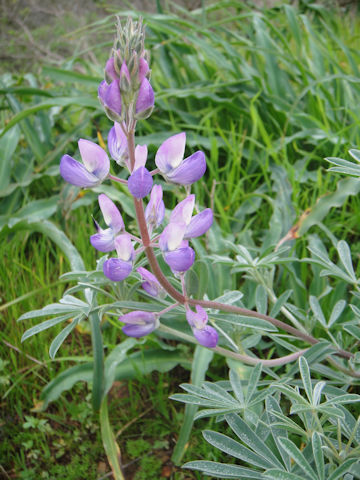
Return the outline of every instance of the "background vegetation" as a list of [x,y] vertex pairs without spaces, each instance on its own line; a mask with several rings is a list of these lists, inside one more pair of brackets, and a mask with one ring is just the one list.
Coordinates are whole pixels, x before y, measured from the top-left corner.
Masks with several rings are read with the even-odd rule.
[[[218,226],[208,240],[212,252],[221,252],[220,233],[250,247],[272,245],[285,236],[295,224],[299,227],[295,248],[303,257],[310,238],[320,238],[336,259],[333,237],[348,240],[357,259],[360,251],[359,185],[328,172],[324,157],[345,156],[348,149],[360,146],[360,75],[360,19],[355,5],[344,8],[301,1],[297,8],[288,3],[262,10],[243,2],[223,0],[189,11],[185,5],[173,4],[171,12],[159,1],[155,13],[142,13],[148,29],[147,45],[151,52],[152,84],[156,93],[156,108],[150,119],[140,124],[140,142],[148,143],[152,162],[157,146],[172,133],[186,130],[188,152],[201,148],[206,152],[208,167],[205,179],[194,189],[200,204],[213,206]],[[94,2],[90,8],[56,16],[51,23],[51,39],[45,11],[43,22],[28,29],[22,15],[16,16],[8,9],[1,22],[8,27],[0,83],[1,94],[0,183],[0,254],[3,261],[0,277],[2,328],[0,346],[1,421],[0,474],[4,478],[39,479],[105,479],[110,470],[102,447],[96,415],[92,413],[88,386],[81,383],[40,412],[40,392],[49,381],[71,364],[92,355],[90,333],[86,325],[79,325],[63,344],[55,360],[49,359],[48,346],[60,330],[59,326],[21,343],[21,337],[32,321],[16,323],[21,314],[57,300],[72,282],[58,277],[71,269],[71,242],[79,252],[88,270],[95,268],[96,252],[88,247],[93,214],[97,215],[96,191],[79,191],[63,183],[57,172],[62,153],[74,154],[79,136],[103,142],[111,125],[97,102],[97,89],[112,43],[115,5]],[[117,432],[128,479],[172,478],[177,479],[201,478],[200,474],[178,469],[169,461],[184,414],[181,405],[167,399],[182,382],[188,382],[193,348],[181,345],[181,360],[173,360],[171,373],[154,370],[148,377],[133,369],[127,381],[117,382],[111,392],[111,420]],[[222,460],[222,454],[211,450],[201,435],[201,428],[217,428],[213,419],[204,419],[197,421],[185,459]],[[227,364],[215,356],[208,380],[227,378]],[[108,329],[103,333],[109,350],[123,338],[117,329]],[[129,224],[135,225],[125,192],[117,192]],[[302,282],[307,286],[313,277],[305,264],[298,268]],[[222,286],[241,289],[242,276],[236,276]],[[32,8],[15,1],[16,8],[26,8],[25,14],[34,15]],[[286,289],[286,279],[277,278],[278,290]],[[138,16],[139,11],[120,11],[121,16]],[[169,191],[167,199],[169,207],[177,201]],[[308,209],[306,221],[302,215]]]

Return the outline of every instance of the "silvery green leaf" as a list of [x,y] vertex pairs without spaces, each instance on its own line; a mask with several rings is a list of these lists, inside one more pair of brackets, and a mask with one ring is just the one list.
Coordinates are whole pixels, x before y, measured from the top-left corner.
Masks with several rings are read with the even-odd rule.
[[345,324],[347,325],[344,325],[343,329],[349,333],[358,340],[360,341],[360,327],[358,327],[355,325],[351,325]]
[[306,358],[302,356],[299,360],[299,368],[302,380],[306,394],[310,403],[313,403],[313,399],[312,386],[311,380],[310,371]]
[[278,402],[274,396],[268,395],[266,399],[266,412],[269,426],[273,437],[277,447],[279,451],[285,466],[286,466],[287,470],[290,470],[290,457],[286,451],[282,447],[279,440],[280,438],[285,436],[287,438],[288,433],[283,425],[281,429],[276,426],[276,420],[277,418],[275,414],[282,415],[282,411],[280,406]]
[[[197,420],[203,418],[215,416],[218,418],[220,418],[219,416],[225,417],[223,416],[229,413],[235,413],[239,412],[243,410],[239,404],[236,408],[219,408],[203,409],[197,412],[194,416],[194,420]],[[223,422],[223,417],[222,420]]]
[[356,305],[350,304],[350,307],[355,315],[359,318],[360,318],[360,310]]
[[227,304],[234,304],[238,301],[243,297],[243,293],[239,292],[241,291],[233,290],[235,291],[229,291],[225,293],[219,297],[214,300],[214,301]]
[[71,295],[64,295],[64,297],[58,301],[62,304],[68,305],[72,305],[76,306],[80,308],[88,308],[89,306],[87,303]]
[[312,436],[312,449],[316,467],[319,480],[325,480],[325,470],[324,457],[322,449],[322,443],[321,438],[318,432],[314,432]]
[[316,474],[306,459],[304,455],[294,443],[289,439],[284,437],[279,439],[280,443],[284,449],[290,456],[304,473],[311,479],[316,478]]
[[254,367],[253,367],[248,383],[248,387],[246,395],[246,403],[249,404],[253,397],[254,393],[255,392],[261,375],[262,367],[261,363],[259,363],[259,364]]
[[276,317],[279,313],[281,309],[285,304],[293,292],[293,290],[286,290],[286,291],[282,293],[276,301],[271,310],[269,314],[272,317]]
[[263,478],[271,480],[304,480],[304,477],[297,475],[293,473],[287,472],[283,470],[275,469],[269,469],[264,473],[264,477]]
[[256,289],[255,299],[256,307],[257,311],[262,314],[266,314],[267,312],[268,297],[267,294],[265,287],[262,285],[258,285]]
[[309,300],[310,306],[316,319],[320,322],[322,326],[326,328],[327,324],[322,309],[318,300],[315,296],[310,295]]
[[201,461],[195,461],[189,462],[183,465],[183,468],[187,468],[202,471],[206,475],[214,476],[217,478],[236,479],[243,478],[247,480],[256,479],[254,480],[259,480],[263,479],[262,473],[245,467],[241,467],[237,465],[224,464],[219,462],[205,461],[199,460]]
[[317,406],[320,402],[320,399],[323,388],[326,386],[326,382],[324,381],[320,381],[319,383],[318,381],[314,387],[313,394],[313,405]]
[[322,404],[322,406],[334,405],[351,403],[355,403],[360,401],[360,395],[354,394],[345,394],[343,395],[337,396],[329,400]]
[[342,159],[334,157],[330,157],[325,159],[330,163],[334,165],[336,165],[336,167],[332,167],[327,170],[329,171],[347,174],[347,175],[360,176],[360,166],[357,165],[352,162]]
[[39,324],[38,324],[27,330],[26,330],[22,336],[21,341],[22,342],[34,335],[55,325],[70,318],[70,317],[74,314],[70,313],[64,315],[47,320]]
[[292,432],[298,435],[302,436],[306,435],[306,431],[302,429],[299,425],[288,417],[283,414],[276,411],[271,411],[271,415],[272,415],[277,418],[278,418],[278,421],[273,423],[272,425],[278,428],[282,428],[286,435],[286,432]]
[[226,390],[219,386],[214,383],[208,382],[204,382],[202,386],[205,391],[210,395],[211,393],[212,398],[216,398],[222,401],[227,401],[231,403],[235,403],[235,400]]
[[356,458],[350,458],[343,463],[329,476],[327,480],[340,480],[343,475],[349,471],[353,464],[354,464],[359,460]]
[[241,405],[244,405],[244,394],[242,385],[240,377],[236,371],[235,369],[231,368],[229,378],[230,378],[231,386],[235,395],[237,399]]
[[343,412],[338,408],[333,406],[326,406],[320,405],[317,410],[320,412],[325,414],[329,416],[335,416],[333,417],[343,418],[344,416]]
[[346,301],[344,300],[339,300],[334,306],[331,313],[330,318],[328,322],[328,328],[330,328],[338,319],[342,313],[346,305]]
[[228,407],[228,403],[224,402],[218,402],[197,397],[193,395],[185,394],[174,394],[169,397],[170,399],[179,401],[183,403],[193,404],[196,405],[210,407],[219,408],[223,409]]
[[350,148],[349,153],[356,161],[360,163],[360,150],[356,149],[351,149]]
[[79,313],[79,307],[72,305],[65,305],[58,303],[53,303],[55,304],[50,304],[41,309],[28,312],[24,314],[19,317],[18,321],[46,316],[58,314],[75,313]]
[[259,455],[243,445],[229,437],[220,433],[212,431],[204,430],[203,435],[206,441],[220,450],[228,454],[229,455],[239,459],[252,465],[266,469],[272,466],[272,463],[265,458]]
[[356,282],[356,276],[353,267],[352,263],[351,252],[349,247],[346,241],[342,240],[340,240],[337,245],[337,249],[340,257],[340,259],[350,277],[353,278],[353,281]]
[[259,318],[240,315],[228,314],[212,314],[211,316],[218,320],[227,322],[236,325],[240,327],[268,331],[274,332],[278,331],[277,327],[276,327],[269,322],[265,320]]
[[229,414],[225,416],[227,422],[236,435],[245,443],[259,455],[260,455],[274,466],[282,468],[282,466],[280,462],[270,449],[253,431],[238,415],[234,414]]
[[304,406],[309,406],[309,403],[293,388],[287,385],[279,384],[274,384],[270,387],[275,391],[279,391],[289,398],[293,401],[298,402]]
[[71,323],[64,328],[55,338],[52,342],[49,349],[49,354],[51,358],[53,360],[58,350],[66,338],[74,329],[83,317],[82,315],[79,315],[73,319]]

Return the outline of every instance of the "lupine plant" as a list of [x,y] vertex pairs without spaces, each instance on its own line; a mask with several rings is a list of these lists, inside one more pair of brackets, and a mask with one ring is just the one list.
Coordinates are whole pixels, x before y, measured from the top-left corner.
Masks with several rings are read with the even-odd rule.
[[[151,354],[145,350],[141,359],[127,352],[145,343],[151,334],[157,338],[174,339],[196,345],[191,379],[193,384],[183,386],[189,395],[172,397],[189,404],[172,460],[178,464],[182,459],[198,405],[208,407],[195,418],[214,415],[225,421],[246,446],[217,432],[205,432],[205,437],[211,444],[242,461],[246,466],[192,462],[187,466],[221,478],[266,478],[283,479],[314,478],[335,480],[345,473],[351,478],[356,478],[359,432],[359,421],[342,405],[358,403],[360,396],[346,392],[350,382],[360,378],[356,348],[360,330],[353,320],[341,323],[342,329],[335,330],[346,305],[345,300],[337,300],[327,320],[319,300],[329,294],[329,289],[309,299],[309,309],[297,307],[289,301],[293,291],[287,290],[277,297],[273,285],[276,267],[288,268],[301,285],[292,266],[297,259],[289,254],[285,243],[297,237],[294,229],[276,245],[252,251],[227,239],[221,239],[224,252],[207,252],[200,238],[215,229],[220,237],[212,209],[199,206],[191,187],[206,173],[206,155],[200,150],[186,156],[186,132],[174,132],[156,149],[154,170],[149,167],[147,145],[137,144],[135,134],[137,123],[150,117],[156,99],[150,81],[149,55],[144,46],[145,30],[142,22],[129,21],[124,25],[119,24],[112,53],[105,66],[105,77],[98,87],[98,97],[113,125],[107,136],[107,147],[82,138],[78,143],[81,162],[67,154],[61,158],[60,172],[63,179],[75,187],[90,188],[97,192],[101,216],[94,218],[94,230],[89,236],[89,246],[107,255],[99,257],[95,271],[88,272],[79,269],[63,276],[67,281],[76,280],[77,284],[69,289],[58,303],[24,314],[21,319],[53,316],[25,332],[23,340],[65,320],[69,323],[55,338],[50,347],[50,357],[54,357],[65,339],[79,323],[90,320],[94,361],[70,368],[47,386],[43,393],[43,408],[79,380],[91,382],[94,409],[99,410],[104,445],[115,479],[123,479],[118,449],[109,424],[107,396],[115,379],[119,378],[118,366],[127,360],[137,362],[144,372],[152,371],[147,362]],[[358,303],[359,282],[352,265],[350,250],[346,242],[341,240],[336,246],[342,265],[334,265],[319,242],[314,241],[310,249],[312,257],[304,260],[322,276],[339,278],[353,286],[355,299],[351,307],[356,319],[360,318]],[[232,288],[219,293],[213,301],[200,285],[216,279],[213,273],[221,265],[236,278],[240,273],[248,281],[247,296],[255,302],[256,310],[245,308],[242,293]],[[201,384],[213,353],[226,357],[232,368],[229,382]],[[105,358],[102,335],[105,323],[121,328],[128,338],[115,347]],[[315,372],[334,378],[342,387],[317,382],[313,387],[308,362]],[[279,404],[281,394],[292,403],[290,413],[298,416],[297,421],[290,420]],[[238,374],[239,362],[253,368],[246,386]],[[115,204],[118,190],[108,183],[119,186],[132,203]],[[172,210],[168,208],[166,201],[171,190],[182,198]],[[124,221],[125,213],[130,210],[136,215],[138,231]],[[316,322],[322,331],[319,339],[309,333]],[[196,261],[198,256],[209,261],[204,271]],[[356,338],[354,343],[343,336],[343,329]],[[288,370],[282,379],[277,372],[283,365]],[[259,384],[262,370],[268,379]],[[111,161],[119,173],[112,175]],[[307,443],[303,453],[299,440]],[[301,382],[294,378],[300,370]],[[286,321],[276,319],[281,314]],[[83,293],[81,300],[75,293]]]

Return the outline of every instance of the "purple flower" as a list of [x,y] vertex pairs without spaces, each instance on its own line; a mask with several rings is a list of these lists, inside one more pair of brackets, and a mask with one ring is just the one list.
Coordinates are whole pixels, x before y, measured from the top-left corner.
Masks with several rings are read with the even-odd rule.
[[121,214],[113,202],[104,194],[100,194],[98,198],[99,204],[106,224],[109,228],[104,230],[95,222],[96,227],[98,232],[90,237],[91,244],[98,250],[102,252],[109,252],[115,250],[115,236],[126,228],[125,227]]
[[176,223],[169,223],[165,228],[162,233],[159,239],[159,243],[160,249],[164,252],[173,251],[180,247],[183,241],[184,233],[185,235],[186,226],[183,222],[182,224]]
[[195,260],[195,251],[189,246],[187,241],[183,240],[186,227],[185,223],[180,224],[178,223],[169,223],[162,233],[159,240],[159,245],[164,254],[164,258],[166,262],[174,272],[179,273],[187,271],[193,264]]
[[187,197],[174,208],[170,217],[170,223],[185,223],[186,227],[184,239],[194,238],[202,235],[210,228],[213,222],[213,214],[210,208],[206,209],[192,218],[192,214],[195,202],[195,195],[192,194]]
[[128,179],[128,188],[130,192],[135,198],[139,199],[143,198],[150,193],[152,186],[153,182],[153,178],[149,172],[145,167],[141,166],[132,173]]
[[158,227],[162,222],[164,218],[165,212],[165,207],[164,203],[162,199],[163,197],[163,193],[161,185],[154,185],[151,191],[150,200],[146,207],[145,212],[145,216],[149,231],[151,236],[153,229]]
[[104,275],[108,278],[113,281],[122,281],[131,273],[132,269],[132,265],[134,258],[135,254],[133,246],[130,237],[126,232],[116,237],[114,241],[115,247],[117,252],[118,258],[111,258],[105,261],[103,267]]
[[127,139],[125,134],[120,124],[114,121],[114,127],[112,127],[109,133],[108,138],[108,148],[111,156],[119,165],[123,165],[127,164],[129,156],[128,150]]
[[146,335],[150,333],[156,329],[159,325],[159,321],[155,314],[151,312],[139,311],[134,311],[119,317],[119,321],[126,323],[122,329],[125,334],[129,336],[138,338]]
[[185,185],[189,185],[195,182],[201,178],[205,172],[206,166],[205,156],[202,151],[198,151],[189,157],[183,160],[186,140],[186,134],[183,132],[173,136],[164,141],[156,153],[155,162],[160,171],[169,182]]
[[178,273],[182,273],[188,270],[193,264],[195,260],[195,253],[193,249],[189,246],[185,246],[177,249],[173,251],[168,252],[164,254],[164,258],[166,262],[174,272]]
[[110,161],[105,151],[99,146],[93,142],[84,139],[80,139],[78,144],[83,164],[68,155],[64,155],[61,159],[60,166],[60,174],[70,184],[81,187],[93,187],[101,183],[108,175],[110,168]]
[[157,279],[151,272],[146,269],[142,267],[138,267],[140,268],[137,268],[137,272],[141,275],[143,280],[142,287],[149,295],[156,297],[165,298],[163,297],[167,294],[163,288],[160,284]]
[[208,317],[206,312],[200,305],[196,305],[196,313],[191,310],[187,310],[186,315],[187,320],[193,331],[195,337],[201,345],[210,348],[216,347],[218,340],[218,334],[216,330],[212,327],[207,325]]

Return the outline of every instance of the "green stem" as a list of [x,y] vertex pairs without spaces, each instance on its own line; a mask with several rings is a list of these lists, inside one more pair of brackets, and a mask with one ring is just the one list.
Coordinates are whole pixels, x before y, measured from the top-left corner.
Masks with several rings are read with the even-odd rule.
[[104,448],[110,465],[112,470],[114,480],[125,480],[121,468],[121,455],[120,450],[116,442],[115,437],[110,425],[108,411],[107,397],[105,397],[101,405],[100,412],[100,416],[101,434]]
[[[265,366],[271,367],[280,366],[294,361],[305,353],[307,349],[300,350],[287,356],[281,357],[274,359],[268,360],[264,359],[260,359],[256,357],[252,357],[243,354],[239,354],[217,346],[217,347],[209,349],[225,357],[231,358],[242,362],[249,365],[256,365],[260,363]],[[166,326],[160,323],[158,330],[172,335],[182,339],[193,344],[198,345],[197,341],[194,337],[179,331]]]

